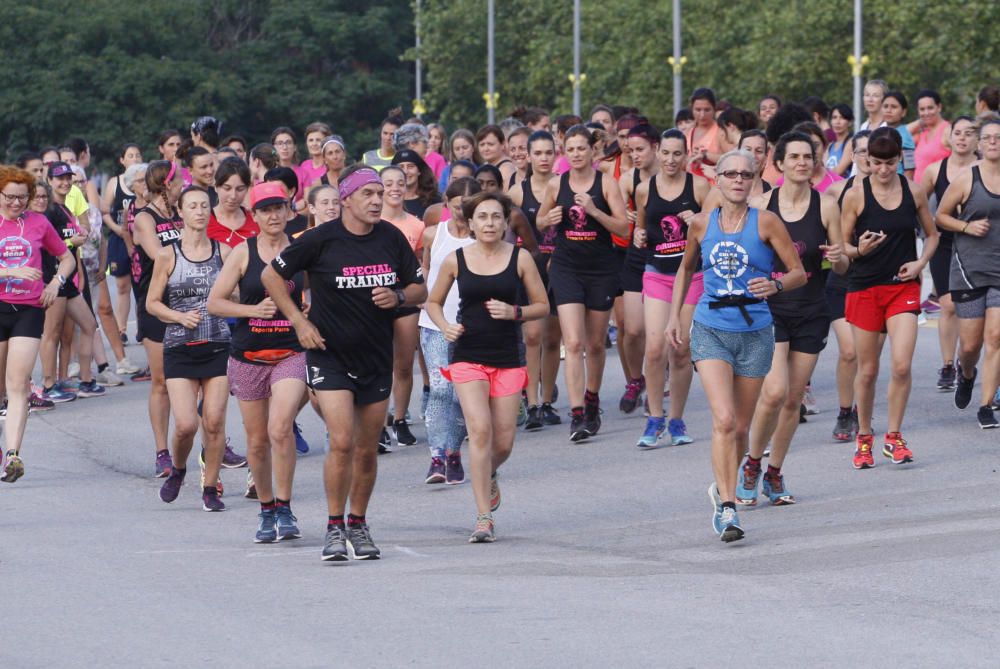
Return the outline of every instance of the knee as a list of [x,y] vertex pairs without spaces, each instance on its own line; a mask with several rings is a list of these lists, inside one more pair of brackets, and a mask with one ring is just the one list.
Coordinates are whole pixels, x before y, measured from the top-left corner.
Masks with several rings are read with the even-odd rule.
[[853,346],[841,346],[839,352],[839,359],[842,364],[853,365],[857,364],[857,356],[856,351]]
[[493,438],[493,432],[490,424],[486,422],[480,422],[470,423],[467,421],[466,429],[469,437],[470,443],[480,445],[488,443]]
[[283,418],[281,419],[270,418],[268,426],[268,438],[273,447],[279,447],[290,443],[294,443],[292,421]]
[[252,456],[256,459],[261,460],[265,459],[269,450],[271,445],[269,441],[265,436],[259,435],[249,436],[247,442],[247,450],[248,456]]
[[625,336],[630,338],[639,339],[644,338],[644,324],[641,318],[634,318],[626,321],[624,331]]
[[540,331],[532,330],[524,332],[523,337],[525,346],[533,348],[542,346],[542,336]]
[[669,351],[669,362],[672,369],[679,369],[684,366],[690,364],[690,348],[687,343],[683,343],[679,346],[675,345],[671,345]]
[[891,370],[892,380],[899,382],[909,381],[911,374],[911,364],[908,362],[903,362],[897,363],[893,362]]
[[652,337],[646,336],[645,355],[648,362],[661,364],[666,354],[666,344],[662,337]]
[[720,412],[713,415],[713,424],[712,428],[714,433],[718,436],[727,438],[731,438],[736,433],[736,421],[735,412],[729,410]]
[[350,455],[353,449],[352,436],[349,434],[337,434],[331,433],[329,436],[329,444],[330,454],[342,457],[346,457]]
[[770,387],[766,386],[761,390],[760,401],[766,407],[773,410],[785,405],[790,398],[790,395],[785,387],[775,386]]
[[584,351],[584,345],[583,340],[577,337],[569,337],[564,339],[564,344],[567,356],[581,356]]
[[225,432],[225,414],[216,412],[203,412],[202,426],[208,438],[219,437],[224,436]]
[[597,336],[595,335],[587,339],[585,346],[586,354],[591,357],[605,354],[606,346],[605,335]]
[[198,429],[198,424],[196,421],[186,419],[177,421],[175,416],[175,425],[174,432],[177,439],[184,441],[193,440],[197,433]]

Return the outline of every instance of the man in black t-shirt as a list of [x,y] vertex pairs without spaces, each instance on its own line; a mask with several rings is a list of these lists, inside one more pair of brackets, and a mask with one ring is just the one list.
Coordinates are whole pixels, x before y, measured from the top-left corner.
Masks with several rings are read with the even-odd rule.
[[[307,349],[307,382],[316,394],[329,434],[330,448],[323,471],[329,514],[323,560],[347,560],[349,547],[356,559],[378,559],[381,553],[372,540],[365,515],[376,477],[377,441],[382,428],[392,383],[394,311],[401,306],[422,304],[427,294],[419,264],[402,233],[394,226],[381,220],[383,187],[376,171],[360,165],[345,169],[339,183],[343,217],[306,231],[285,248],[262,273],[262,280],[272,299],[293,325],[303,347]],[[312,302],[308,317],[292,303],[285,281],[299,271],[307,271]],[[348,497],[351,512],[344,522]]]

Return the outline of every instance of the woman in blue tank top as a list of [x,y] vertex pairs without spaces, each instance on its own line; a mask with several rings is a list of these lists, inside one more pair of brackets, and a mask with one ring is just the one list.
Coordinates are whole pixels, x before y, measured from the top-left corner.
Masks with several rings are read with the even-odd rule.
[[[729,542],[744,538],[734,504],[739,462],[748,445],[749,427],[765,374],[769,371],[774,345],[771,314],[765,299],[805,284],[806,278],[801,262],[783,223],[774,213],[753,209],[747,204],[757,165],[752,155],[738,149],[723,155],[717,163],[718,186],[722,197],[722,207],[690,217],[684,257],[676,275],[667,334],[674,346],[685,346],[687,335],[681,328],[681,309],[700,256],[705,289],[695,309],[689,346],[713,414],[712,458],[715,481],[708,489],[713,505],[713,527],[723,541]],[[771,278],[776,253],[787,270],[779,280]]]

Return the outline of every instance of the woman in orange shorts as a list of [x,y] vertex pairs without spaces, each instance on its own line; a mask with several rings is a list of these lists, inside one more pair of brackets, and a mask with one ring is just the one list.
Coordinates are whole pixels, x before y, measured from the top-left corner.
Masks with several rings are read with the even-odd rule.
[[[469,435],[471,480],[478,513],[475,529],[469,543],[493,542],[495,538],[492,512],[500,506],[500,492],[497,482],[497,468],[508,459],[512,449],[521,394],[528,379],[522,352],[521,321],[540,319],[550,314],[545,289],[533,259],[514,245],[503,241],[511,212],[511,202],[504,194],[481,192],[463,201],[462,208],[476,242],[449,255],[443,263],[426,304],[427,313],[449,342],[454,344],[449,366],[443,373],[455,386]],[[458,323],[449,323],[444,315],[443,306],[453,282],[458,284],[460,302]],[[530,304],[523,307],[517,304],[521,287]]]

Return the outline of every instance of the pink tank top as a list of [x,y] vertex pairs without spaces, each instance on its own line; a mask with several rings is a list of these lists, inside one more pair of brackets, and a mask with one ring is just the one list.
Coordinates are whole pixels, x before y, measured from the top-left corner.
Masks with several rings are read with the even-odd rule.
[[916,149],[914,155],[915,164],[914,183],[921,183],[922,176],[925,169],[930,165],[949,156],[951,151],[942,144],[942,137],[944,133],[950,130],[950,124],[942,119],[934,129],[925,129],[918,134],[915,139]]

